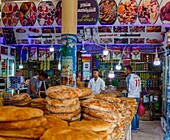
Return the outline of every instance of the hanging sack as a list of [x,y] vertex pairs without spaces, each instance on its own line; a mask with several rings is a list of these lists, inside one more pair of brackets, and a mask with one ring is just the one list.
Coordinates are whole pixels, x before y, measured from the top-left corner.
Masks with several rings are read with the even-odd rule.
[[140,103],[137,111],[139,116],[143,116],[145,113],[145,109],[143,105],[142,100],[140,100]]

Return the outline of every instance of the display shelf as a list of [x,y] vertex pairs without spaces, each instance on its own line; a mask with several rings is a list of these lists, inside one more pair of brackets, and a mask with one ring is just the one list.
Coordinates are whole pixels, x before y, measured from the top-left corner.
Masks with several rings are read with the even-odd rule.
[[[155,71],[131,71],[134,73],[139,73],[137,72],[146,73],[162,73],[162,71],[159,72]],[[124,71],[115,71],[113,72],[120,73],[124,73]]]

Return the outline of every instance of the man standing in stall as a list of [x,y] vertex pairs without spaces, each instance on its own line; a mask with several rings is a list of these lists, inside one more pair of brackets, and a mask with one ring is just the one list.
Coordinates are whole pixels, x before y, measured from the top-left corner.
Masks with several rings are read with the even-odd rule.
[[91,89],[93,94],[97,94],[101,93],[102,90],[105,90],[105,82],[99,77],[99,73],[98,69],[94,69],[93,72],[93,78],[89,81],[88,85],[88,89],[89,87]]
[[[135,74],[132,73],[132,68],[129,64],[128,66],[125,66],[124,73],[125,73],[127,77],[126,76],[126,81],[128,96],[126,97],[131,98],[135,98],[138,105],[137,108],[138,108],[140,100],[141,84],[141,80],[139,76]],[[137,129],[139,129],[139,117],[137,112],[134,116],[134,117],[132,121],[132,132],[137,132]]]
[[32,98],[39,98],[40,96],[39,94],[38,96],[39,89],[41,85],[42,82],[40,81],[43,81],[47,79],[48,77],[47,73],[46,73],[42,71],[42,72],[39,73],[39,75],[34,76],[30,79],[28,87],[27,92],[31,97]]

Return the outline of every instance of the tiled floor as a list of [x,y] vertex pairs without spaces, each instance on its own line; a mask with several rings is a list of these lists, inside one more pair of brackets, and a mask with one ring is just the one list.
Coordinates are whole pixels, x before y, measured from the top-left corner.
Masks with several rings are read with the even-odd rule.
[[140,128],[137,133],[132,133],[132,140],[163,140],[164,133],[161,126],[160,121],[141,121],[140,124]]

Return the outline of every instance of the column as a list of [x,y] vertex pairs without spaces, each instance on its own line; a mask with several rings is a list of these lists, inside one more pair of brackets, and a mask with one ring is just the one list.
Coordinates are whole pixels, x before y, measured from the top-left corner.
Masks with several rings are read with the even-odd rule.
[[62,69],[61,67],[62,73],[62,84],[67,85],[76,86],[76,72],[77,50],[77,45],[76,47],[77,39],[77,10],[78,0],[62,0],[62,33],[61,40],[62,44],[60,49],[61,55],[61,63]]

